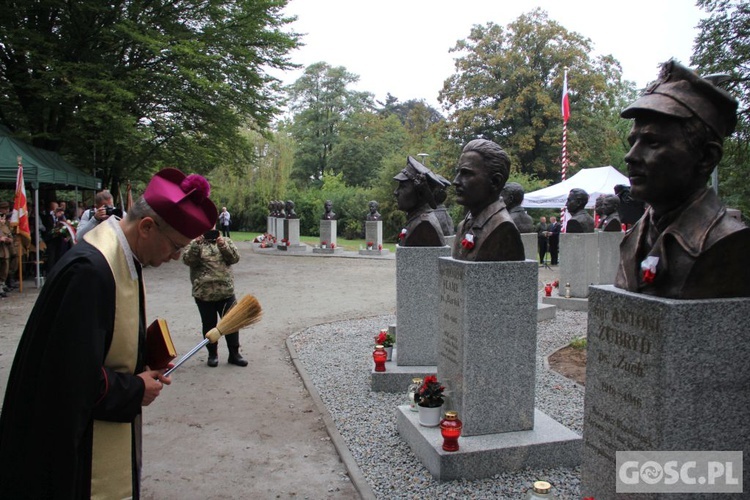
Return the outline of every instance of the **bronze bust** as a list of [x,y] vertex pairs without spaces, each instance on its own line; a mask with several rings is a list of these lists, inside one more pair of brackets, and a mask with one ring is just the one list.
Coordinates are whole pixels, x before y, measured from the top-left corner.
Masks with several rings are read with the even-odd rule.
[[437,207],[432,190],[439,181],[430,170],[409,155],[406,167],[393,178],[400,183],[394,192],[399,210],[407,212],[407,221],[399,236],[399,246],[445,246],[445,240],[439,222],[432,211]]
[[565,233],[594,233],[594,218],[586,211],[585,207],[589,200],[589,196],[584,189],[575,188],[570,190],[566,205],[566,209],[569,214],[569,218],[566,224]]
[[600,217],[598,229],[607,232],[622,232],[622,226],[618,211],[620,200],[618,196],[614,194],[610,194],[612,195],[600,196],[597,200],[598,203],[601,198],[601,207],[599,213]]
[[439,222],[444,235],[445,236],[453,236],[455,232],[454,222],[444,203],[447,197],[447,188],[451,186],[451,182],[439,174],[435,173],[435,175],[441,183],[433,188],[433,194],[437,207],[434,211],[434,213]]
[[289,219],[297,219],[299,218],[295,211],[295,203],[291,200],[289,200],[285,202],[285,206],[286,218]]
[[455,260],[475,261],[525,261],[525,253],[520,234],[509,213],[503,200],[500,195],[510,172],[510,158],[500,146],[490,140],[476,139],[466,144],[459,159],[456,176],[453,181],[456,192],[456,201],[468,209],[465,219],[459,224],[451,255]]
[[337,215],[332,211],[333,204],[331,200],[326,200],[324,203],[324,212],[322,216],[321,217],[322,220],[335,220],[337,219]]
[[707,187],[707,181],[723,154],[723,139],[733,134],[737,121],[737,101],[726,91],[718,87],[711,81],[672,60],[663,64],[657,80],[633,103],[621,112],[621,117],[634,120],[628,138],[631,148],[625,157],[631,186],[631,197],[649,204],[643,216],[625,236],[620,248],[621,259],[614,286],[634,292],[678,299],[700,299],[750,296],[750,267],[745,261],[750,243],[750,228],[730,217],[715,192]]
[[534,224],[532,219],[521,206],[524,198],[524,190],[520,183],[513,182],[507,182],[501,193],[501,197],[505,203],[509,213],[520,233],[534,233]]
[[381,215],[378,211],[379,205],[377,201],[373,200],[368,203],[368,213],[366,216],[366,221],[377,221],[381,220]]

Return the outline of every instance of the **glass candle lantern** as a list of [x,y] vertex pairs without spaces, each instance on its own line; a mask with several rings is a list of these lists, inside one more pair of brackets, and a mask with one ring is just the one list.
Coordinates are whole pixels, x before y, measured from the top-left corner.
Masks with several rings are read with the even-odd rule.
[[565,298],[571,298],[571,288],[570,283],[566,283],[565,288]]
[[458,419],[457,412],[453,411],[447,411],[444,418],[441,420],[440,424],[441,434],[444,440],[441,448],[446,451],[458,451],[459,447],[458,438],[460,437],[462,429],[462,422]]
[[550,297],[552,292],[552,285],[548,283],[549,284],[545,284],[544,290],[545,294],[546,297]]
[[553,500],[555,497],[552,492],[552,488],[550,483],[546,481],[534,481],[532,488],[528,490],[524,500]]
[[385,364],[387,359],[387,354],[384,349],[383,345],[376,345],[373,354],[373,359],[375,363],[375,372],[385,372],[386,370]]
[[418,391],[423,382],[423,378],[413,378],[411,383],[408,388],[407,395],[408,395],[409,409],[414,412],[418,411],[417,405],[415,399],[415,395]]

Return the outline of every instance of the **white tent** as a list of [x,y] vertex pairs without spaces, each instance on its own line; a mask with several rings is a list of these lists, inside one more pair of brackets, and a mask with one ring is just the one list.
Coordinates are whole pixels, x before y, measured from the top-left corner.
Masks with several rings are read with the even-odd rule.
[[574,188],[581,188],[589,194],[589,200],[585,208],[593,208],[597,197],[601,195],[614,194],[614,186],[619,184],[630,185],[628,177],[622,174],[612,166],[604,166],[602,167],[583,169],[568,179],[557,184],[525,194],[522,207],[527,208],[560,208],[565,206],[570,190]]

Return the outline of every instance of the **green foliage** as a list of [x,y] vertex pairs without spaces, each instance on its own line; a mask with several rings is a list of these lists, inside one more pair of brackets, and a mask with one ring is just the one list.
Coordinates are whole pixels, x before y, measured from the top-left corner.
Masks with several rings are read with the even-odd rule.
[[574,348],[577,349],[581,350],[586,349],[587,345],[587,338],[585,337],[576,337],[571,341],[569,345]]
[[569,95],[571,103],[571,117],[568,123],[568,148],[573,174],[577,167],[615,163],[613,159],[624,156],[625,152],[620,132],[614,125],[619,103],[629,94],[632,84],[621,81],[619,64],[611,57],[590,58],[592,48],[590,40],[577,33],[569,32],[556,22],[549,19],[545,11],[537,9],[520,17],[505,28],[489,23],[483,26],[475,25],[467,39],[458,41],[452,51],[460,54],[456,61],[457,72],[445,81],[439,99],[450,111],[450,133],[446,136],[462,144],[479,136],[495,141],[506,149],[520,172],[548,180],[559,180],[561,148],[562,120],[560,108],[564,68],[569,67]]
[[0,17],[0,93],[3,97],[0,119],[20,136],[37,146],[60,152],[75,164],[98,173],[115,192],[118,179],[146,180],[154,170],[165,165],[178,165],[190,171],[206,172],[228,158],[237,159],[247,144],[237,131],[245,122],[262,131],[267,128],[278,107],[278,81],[267,74],[268,68],[293,68],[286,54],[299,45],[299,35],[281,31],[292,20],[281,15],[287,0],[184,0],[179,2],[157,0],[146,3],[126,0],[113,4],[94,0],[65,1],[39,0],[6,4]]
[[343,121],[354,113],[372,108],[372,94],[350,90],[346,87],[357,82],[360,77],[349,72],[343,67],[333,67],[324,62],[318,62],[307,67],[303,75],[293,84],[287,88],[290,98],[290,107],[294,115],[291,131],[297,143],[294,165],[293,176],[300,186],[307,186],[313,181],[320,181],[324,172],[332,170],[336,173],[340,172],[329,164],[331,154],[339,141],[340,127]]
[[722,73],[730,75],[731,79],[724,85],[740,102],[736,132],[724,141],[724,156],[718,168],[719,186],[719,194],[729,206],[740,209],[746,219],[750,213],[750,107],[750,37],[748,31],[750,24],[750,7],[745,1],[733,0],[699,0],[696,4],[708,13],[709,17],[699,23],[700,32],[695,43],[695,51],[691,60],[692,65],[698,68],[701,74]]

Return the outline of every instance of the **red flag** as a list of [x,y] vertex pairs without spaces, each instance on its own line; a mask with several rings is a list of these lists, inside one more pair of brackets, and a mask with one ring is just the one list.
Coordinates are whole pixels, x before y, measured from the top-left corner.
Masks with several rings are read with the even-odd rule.
[[18,227],[18,233],[24,241],[25,245],[29,244],[31,239],[25,184],[23,176],[23,167],[19,161],[13,210],[10,221],[12,227]]
[[562,99],[562,113],[563,120],[566,124],[570,115],[570,111],[568,91],[567,80],[567,69],[564,75],[564,79]]

